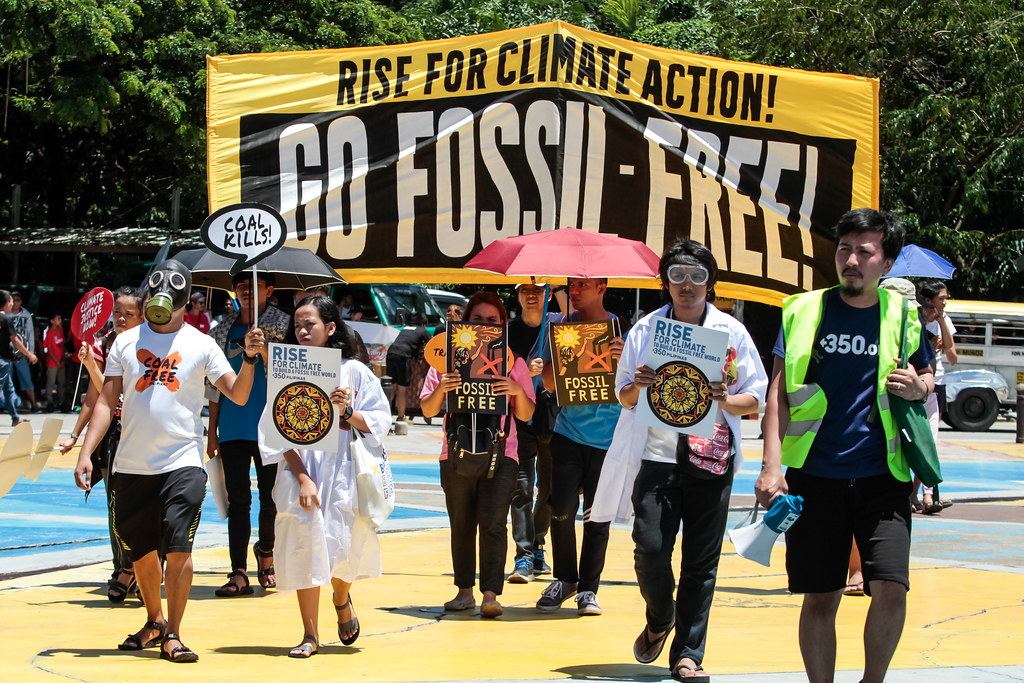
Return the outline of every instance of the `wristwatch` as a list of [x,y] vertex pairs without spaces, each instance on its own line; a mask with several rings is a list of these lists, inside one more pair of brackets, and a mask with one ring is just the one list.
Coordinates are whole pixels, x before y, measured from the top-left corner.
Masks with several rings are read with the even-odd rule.
[[257,360],[259,357],[259,353],[252,355],[254,356],[250,356],[243,351],[243,357],[244,361],[250,364],[256,364]]
[[340,419],[341,421],[346,422],[350,419],[354,412],[351,405],[347,405],[345,411],[341,414]]

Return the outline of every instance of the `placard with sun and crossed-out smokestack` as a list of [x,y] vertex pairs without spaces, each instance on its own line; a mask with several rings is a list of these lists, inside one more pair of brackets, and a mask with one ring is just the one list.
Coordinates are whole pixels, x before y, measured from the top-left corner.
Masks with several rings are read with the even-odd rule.
[[569,323],[555,323],[550,326],[550,341],[557,400],[559,405],[611,404],[617,401],[613,388],[617,362],[611,355],[611,341],[618,336],[613,319],[596,321]]
[[507,396],[495,394],[493,390],[493,382],[508,376],[510,363],[505,326],[484,323],[462,322],[451,322],[447,329],[447,371],[461,374],[462,382],[456,389],[448,393],[446,410],[451,413],[505,414],[508,409]]

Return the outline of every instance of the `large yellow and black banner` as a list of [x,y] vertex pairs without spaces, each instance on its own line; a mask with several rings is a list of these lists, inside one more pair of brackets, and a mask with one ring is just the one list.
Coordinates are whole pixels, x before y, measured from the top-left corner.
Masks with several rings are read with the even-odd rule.
[[[780,69],[677,52],[629,42],[557,22],[508,31],[433,42],[354,49],[212,57],[208,59],[208,174],[211,211],[236,202],[261,202],[278,209],[288,225],[288,245],[313,249],[350,281],[505,282],[506,278],[462,269],[462,264],[495,239],[572,226],[643,241],[659,254],[675,239],[688,236],[710,246],[722,270],[717,294],[773,303],[784,295],[834,282],[832,224],[849,208],[878,205],[878,81],[866,78]],[[654,286],[653,282],[620,281],[612,284]]]

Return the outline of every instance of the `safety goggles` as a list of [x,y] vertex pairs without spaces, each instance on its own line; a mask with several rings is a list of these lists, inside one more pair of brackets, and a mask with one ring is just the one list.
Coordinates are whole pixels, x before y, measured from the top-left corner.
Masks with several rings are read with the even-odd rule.
[[157,289],[166,277],[171,288],[175,290],[183,290],[186,286],[186,280],[183,274],[174,271],[168,272],[160,271],[156,271],[149,277],[148,284],[151,289]]
[[673,264],[668,267],[667,272],[669,281],[673,284],[681,284],[689,279],[691,283],[698,286],[706,284],[709,279],[709,271],[703,266],[697,266],[681,264]]

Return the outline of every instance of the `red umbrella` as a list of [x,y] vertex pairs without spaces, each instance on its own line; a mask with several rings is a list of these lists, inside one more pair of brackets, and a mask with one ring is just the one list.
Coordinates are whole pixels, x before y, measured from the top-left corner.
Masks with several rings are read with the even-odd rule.
[[468,269],[481,270],[511,276],[532,277],[599,278],[653,278],[658,276],[659,256],[643,243],[613,235],[569,228],[539,232],[497,240],[483,249],[463,267]]

